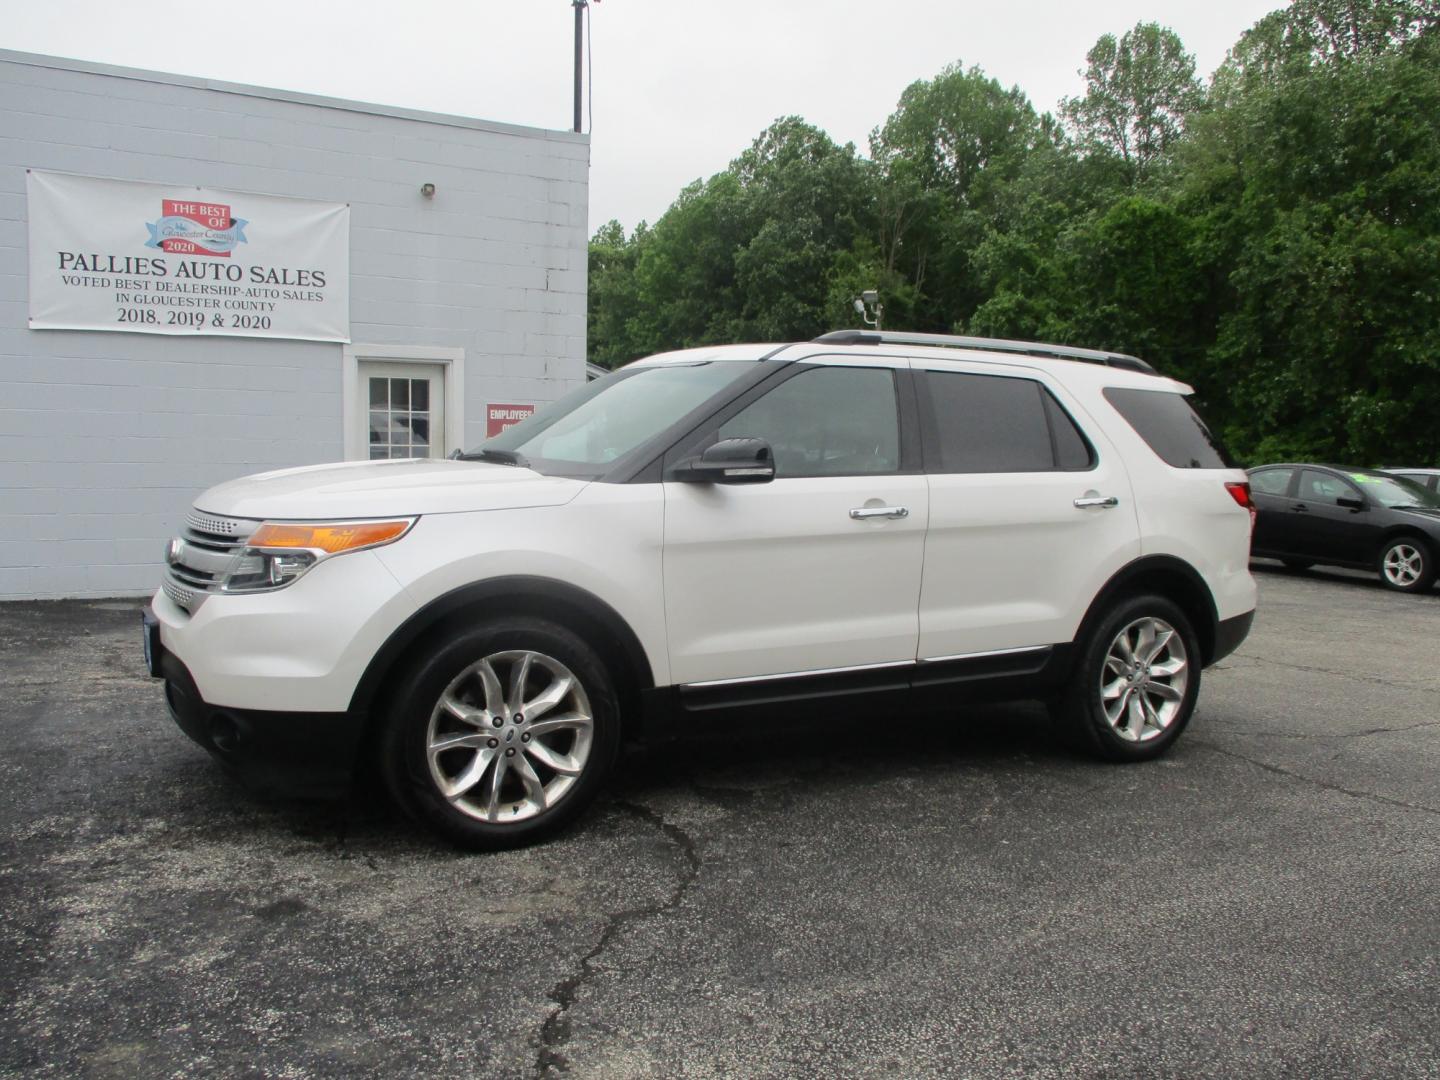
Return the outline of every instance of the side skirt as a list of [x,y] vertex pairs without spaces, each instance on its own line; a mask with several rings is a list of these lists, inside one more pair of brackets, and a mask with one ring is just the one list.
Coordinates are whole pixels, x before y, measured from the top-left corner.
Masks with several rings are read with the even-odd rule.
[[949,711],[969,705],[1051,697],[1069,675],[1075,647],[1068,643],[1029,649],[880,665],[862,668],[661,687],[642,692],[645,741],[662,741],[683,731],[734,718],[816,718],[898,708]]

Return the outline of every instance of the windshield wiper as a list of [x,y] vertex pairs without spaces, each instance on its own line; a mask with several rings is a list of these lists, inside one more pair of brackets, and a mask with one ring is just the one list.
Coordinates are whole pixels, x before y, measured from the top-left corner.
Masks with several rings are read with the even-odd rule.
[[527,467],[530,461],[518,452],[491,448],[481,448],[477,450],[465,452],[456,451],[452,456],[455,460],[470,461],[481,461],[519,467]]

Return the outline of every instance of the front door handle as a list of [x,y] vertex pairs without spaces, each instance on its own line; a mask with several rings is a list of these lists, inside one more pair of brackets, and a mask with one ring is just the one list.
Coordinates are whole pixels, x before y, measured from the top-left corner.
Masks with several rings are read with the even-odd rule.
[[852,520],[880,519],[902,519],[908,517],[909,512],[907,507],[901,506],[890,507],[889,506],[850,509],[849,515]]
[[1111,496],[1087,495],[1073,500],[1073,505],[1077,508],[1113,508],[1119,505],[1119,497]]

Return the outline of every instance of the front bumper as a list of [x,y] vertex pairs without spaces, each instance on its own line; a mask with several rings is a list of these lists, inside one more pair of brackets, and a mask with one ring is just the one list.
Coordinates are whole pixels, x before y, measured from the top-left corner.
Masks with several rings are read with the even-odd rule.
[[283,712],[213,706],[204,700],[187,666],[159,642],[153,611],[145,610],[146,657],[151,674],[164,679],[166,704],[176,725],[248,785],[261,791],[329,799],[347,793],[355,782],[364,730],[364,718],[350,713]]
[[184,663],[205,701],[232,709],[310,713],[336,713],[351,710],[354,692],[373,657],[396,629],[415,612],[415,603],[371,550],[326,560],[295,583],[277,591],[209,595],[189,613],[161,590],[151,599],[164,649]]

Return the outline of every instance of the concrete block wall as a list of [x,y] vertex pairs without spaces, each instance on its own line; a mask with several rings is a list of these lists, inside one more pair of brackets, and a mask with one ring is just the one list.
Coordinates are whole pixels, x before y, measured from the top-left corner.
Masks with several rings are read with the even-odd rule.
[[[486,402],[547,402],[584,382],[589,144],[582,136],[0,51],[0,598],[139,595],[156,587],[163,547],[199,490],[222,480],[270,468],[337,460],[343,456],[342,344],[28,329],[26,168],[122,179],[248,191],[351,204],[351,333],[355,345],[446,347],[464,349],[466,446],[484,439]],[[436,185],[433,199],[420,195],[424,182]]]

